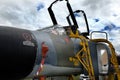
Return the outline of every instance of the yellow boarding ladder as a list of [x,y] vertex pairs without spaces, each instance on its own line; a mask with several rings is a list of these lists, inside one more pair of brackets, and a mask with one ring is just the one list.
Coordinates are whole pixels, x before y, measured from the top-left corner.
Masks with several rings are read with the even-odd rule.
[[[88,40],[83,36],[79,35],[78,31],[77,30],[75,35],[71,30],[70,35],[70,37],[73,38],[77,38],[81,40],[80,44],[82,47],[82,48],[75,56],[75,58],[70,57],[71,62],[73,59],[75,63],[76,62],[79,61],[81,63],[88,73],[89,74],[90,80],[95,80],[94,72],[92,64],[91,56],[90,55],[90,51],[88,45]],[[77,59],[77,60],[74,59],[78,58]]]

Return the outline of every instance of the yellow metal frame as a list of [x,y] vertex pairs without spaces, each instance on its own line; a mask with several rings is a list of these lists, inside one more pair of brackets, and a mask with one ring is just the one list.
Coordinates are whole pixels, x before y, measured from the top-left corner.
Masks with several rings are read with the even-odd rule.
[[[88,45],[88,40],[83,36],[79,35],[79,33],[77,30],[75,35],[72,31],[70,31],[70,35],[68,35],[72,38],[79,38],[81,40],[80,44],[82,47],[82,49],[76,54],[74,58],[72,56],[70,59],[71,61],[74,60],[73,62],[77,62],[76,63],[79,61],[87,71],[91,80],[95,80],[94,71],[92,64],[92,60],[90,55],[90,51]],[[77,59],[77,60],[76,61],[76,59]]]
[[117,58],[114,47],[113,46],[111,43],[112,42],[107,41],[109,40],[103,39],[93,39],[90,41],[99,42],[104,42],[108,44],[110,48],[111,52],[111,56],[110,61],[112,64],[114,68],[115,72],[111,72],[108,77],[108,80],[114,80],[114,74],[116,74],[118,79],[119,80],[120,80],[120,71],[118,62]]
[[[77,30],[75,35],[72,31],[71,32],[70,30],[70,35],[68,35],[72,38],[77,38],[81,40],[80,44],[82,47],[82,49],[78,52],[77,53],[75,56],[76,57],[72,57],[68,58],[71,60],[69,61],[73,61],[75,66],[76,66],[80,63],[78,63],[79,61],[88,72],[89,76],[91,80],[95,80],[94,71],[91,58],[90,53],[90,51],[88,45],[88,39],[87,39],[83,36],[78,34],[80,33],[78,31]],[[115,73],[117,76],[118,80],[120,80],[120,72],[119,65],[117,59],[117,57],[115,53],[115,50],[112,44],[108,40],[104,39],[90,39],[90,41],[97,42],[103,42],[108,44],[111,51],[111,56],[110,61],[112,64],[114,68],[115,72],[110,72],[108,76],[108,80],[114,80]]]

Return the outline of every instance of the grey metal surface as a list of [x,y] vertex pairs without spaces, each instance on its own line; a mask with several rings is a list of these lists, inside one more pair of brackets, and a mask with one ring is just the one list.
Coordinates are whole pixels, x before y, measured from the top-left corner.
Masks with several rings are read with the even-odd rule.
[[[65,67],[69,66],[73,66],[74,67],[73,65],[74,64],[69,61],[69,57],[75,56],[74,55],[74,47],[73,43],[69,37],[65,35],[60,36],[62,35],[57,35],[49,34],[51,38],[51,40],[52,40],[55,47],[56,52],[57,56],[56,55],[57,59],[57,65],[60,66],[67,66]],[[68,42],[65,41],[65,39],[68,39]]]
[[91,58],[94,71],[95,79],[95,80],[99,80],[98,76],[99,78],[99,75],[98,62],[97,49],[97,45],[96,47],[97,43],[93,42],[89,42],[89,46]]
[[40,66],[41,61],[42,57],[41,50],[41,46],[42,42],[46,42],[44,43],[48,46],[49,50],[47,54],[46,61],[45,59],[45,64],[57,65],[55,64],[57,64],[57,60],[56,57],[57,59],[55,52],[56,54],[54,47],[54,46],[48,34],[41,31],[42,32],[36,31],[31,32],[33,33],[33,35],[37,42],[38,46],[37,50],[36,59],[33,70],[31,73],[32,74],[30,74],[26,77],[34,77],[36,74]]
[[80,74],[81,72],[81,68],[65,67],[55,66],[49,65],[45,65],[44,64],[43,69],[40,74],[40,75],[51,76],[63,76],[73,74]]
[[27,77],[31,77],[31,78],[35,76],[37,72],[40,67],[42,57],[41,50],[41,45],[44,41],[45,43],[48,47],[49,51],[48,49],[47,55],[45,59],[45,62],[42,70],[40,74],[39,75],[53,76],[54,75],[63,75],[76,74],[81,73],[81,71],[80,66],[78,69],[78,66],[74,66],[74,64],[73,63],[69,61],[69,57],[71,57],[75,56],[74,51],[75,53],[75,48],[77,53],[78,48],[77,50],[76,48],[80,47],[78,46],[76,46],[74,45],[78,43],[78,39],[75,43],[73,43],[73,39],[72,41],[68,36],[64,34],[65,35],[57,35],[50,32],[40,31],[33,31],[32,34],[33,32],[33,36],[36,40],[38,45],[37,48],[36,60],[34,66],[33,70],[29,76]]

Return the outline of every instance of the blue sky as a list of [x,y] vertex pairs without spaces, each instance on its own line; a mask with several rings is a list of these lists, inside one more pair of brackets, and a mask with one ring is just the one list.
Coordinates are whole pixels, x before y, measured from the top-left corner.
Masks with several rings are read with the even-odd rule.
[[[49,15],[47,9],[51,2],[55,1],[53,0],[5,0],[1,0],[0,3],[0,25],[5,25],[10,26],[27,29],[31,30],[35,30],[43,27],[47,27],[52,25],[52,23]],[[85,11],[88,18],[89,25],[90,27],[90,31],[103,31],[107,32],[109,36],[109,40],[113,43],[116,49],[116,52],[120,54],[120,48],[119,50],[120,43],[119,39],[120,39],[120,4],[119,6],[120,0],[69,0],[72,6],[73,10],[81,9]],[[61,3],[57,3],[53,8],[54,12],[55,11],[57,19],[60,25],[68,25],[66,20],[65,18],[68,14],[68,12],[66,8],[65,2],[59,2]]]

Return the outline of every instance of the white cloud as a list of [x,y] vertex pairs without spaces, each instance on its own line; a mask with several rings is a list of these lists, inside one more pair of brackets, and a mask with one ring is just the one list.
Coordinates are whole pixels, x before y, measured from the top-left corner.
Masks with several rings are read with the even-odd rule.
[[7,0],[3,0],[5,1],[0,1],[0,6],[1,4],[0,11],[0,24],[2,25],[11,26],[15,26],[23,28],[29,28],[28,26],[33,29],[34,26],[36,26],[36,24],[34,24],[36,20],[37,14],[36,8],[35,4],[37,4],[31,0],[25,0],[27,1],[19,0],[15,1],[17,0],[9,0],[11,1]]
[[[54,0],[0,0],[0,25],[12,26],[22,28],[31,29],[31,30],[40,28],[41,27],[45,27],[53,24],[51,20],[48,12],[47,9],[49,6]],[[73,10],[80,9],[84,10],[86,12],[90,26],[90,29],[93,30],[98,30],[96,31],[103,29],[105,26],[104,22],[105,23],[111,22],[117,25],[118,26],[120,26],[120,4],[119,6],[120,0],[69,0],[72,6]],[[66,25],[67,22],[66,21],[64,17],[68,15],[68,11],[66,10],[65,3],[59,3],[53,8],[56,14],[57,18],[59,21],[61,25]],[[111,42],[113,42],[115,46],[117,46],[117,51],[119,51],[120,53],[120,49],[118,49],[118,48],[120,45],[120,44],[117,44],[116,43],[116,39],[118,43],[120,42],[118,40],[120,39],[119,34],[120,34],[120,30],[113,30],[110,32],[111,38],[112,36],[115,40]],[[40,3],[44,5],[44,6],[45,7],[40,10],[41,11],[37,11],[37,7],[39,4]],[[101,19],[100,20],[99,23],[97,23],[92,19],[97,18]],[[60,6],[57,6],[58,5]],[[100,24],[101,23],[103,24]]]
[[[120,41],[119,40],[120,40],[120,36],[119,35],[120,35],[120,27],[118,27],[117,25],[115,27],[112,24],[115,24],[115,23],[117,19],[114,19],[114,21],[102,20],[102,21],[100,21],[94,24],[94,26],[92,26],[92,29],[93,31],[101,31],[101,30],[108,33],[108,38],[110,40],[110,42],[112,42],[113,45],[113,44],[116,50],[117,53],[120,54],[120,49],[119,49],[119,46],[120,46]],[[102,37],[102,35],[100,35],[96,37]],[[108,27],[108,29],[105,29],[106,26]],[[119,26],[120,26],[120,25]]]
[[[1,24],[5,24],[9,22],[10,23],[13,25],[31,25],[37,27],[43,27],[47,26],[52,25],[52,23],[49,15],[47,9],[48,7],[54,0],[23,0],[5,0],[3,1],[1,0],[0,3],[1,4],[0,9],[0,18],[5,21],[4,22],[2,21],[0,22]],[[118,10],[120,6],[118,3],[120,2],[119,0],[114,1],[112,0],[98,0],[100,1],[96,0],[74,0],[76,1],[70,0],[71,5],[74,10],[77,9],[81,9],[85,10],[85,13],[86,11],[88,17],[95,18],[109,19],[110,17],[114,17],[111,15],[116,14],[116,15],[118,14],[120,10]],[[63,21],[64,18],[68,13],[65,11],[66,9],[64,5],[60,4],[61,5],[57,6],[55,4],[55,8],[54,10],[58,18],[59,22],[63,23],[61,24],[66,24],[66,21]],[[36,9],[36,8],[39,3],[41,3],[45,6],[44,7],[41,11],[37,12]],[[58,6],[63,5],[62,6],[62,8]]]

